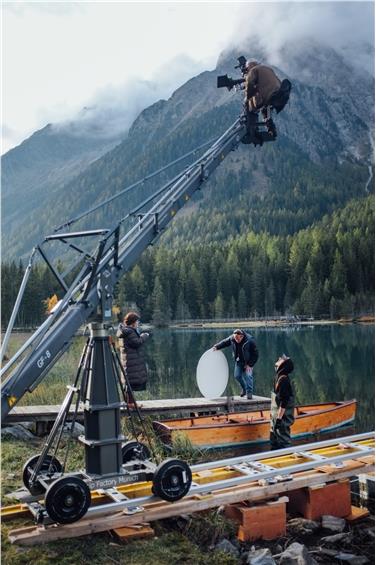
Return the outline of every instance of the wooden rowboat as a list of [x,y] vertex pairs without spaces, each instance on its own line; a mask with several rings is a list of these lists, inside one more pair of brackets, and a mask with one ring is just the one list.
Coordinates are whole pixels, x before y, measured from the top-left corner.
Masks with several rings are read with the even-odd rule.
[[[270,410],[240,412],[208,416],[174,419],[169,419],[153,422],[153,428],[165,445],[171,445],[176,434],[185,434],[194,446],[202,448],[222,448],[267,442],[269,438],[270,426]],[[291,429],[293,439],[316,433],[332,430],[351,422],[355,419],[356,405],[356,400],[297,406],[295,410],[295,421]]]

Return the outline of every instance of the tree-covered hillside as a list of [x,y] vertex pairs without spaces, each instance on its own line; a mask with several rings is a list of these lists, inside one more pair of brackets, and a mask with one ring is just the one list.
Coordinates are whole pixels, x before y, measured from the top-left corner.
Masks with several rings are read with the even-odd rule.
[[[353,200],[343,209],[325,217],[312,226],[293,234],[272,235],[265,232],[248,231],[225,242],[191,243],[177,247],[160,245],[145,252],[136,266],[119,283],[115,302],[121,313],[130,307],[139,309],[144,320],[164,324],[173,319],[184,319],[214,317],[227,318],[294,314],[312,316],[346,316],[373,311],[374,291],[374,197],[369,196]],[[39,267],[33,270],[27,294],[18,321],[18,325],[35,325],[40,323],[45,315],[45,300],[59,291],[49,272]],[[22,267],[12,263],[2,265],[3,290],[2,295],[3,324],[7,322],[22,275]]]
[[334,213],[311,227],[291,235],[271,235],[265,232],[257,233],[250,231],[227,242],[195,243],[173,249],[162,246],[143,255],[138,265],[121,280],[118,293],[118,303],[121,308],[135,302],[145,320],[151,319],[156,323],[176,319],[219,317],[243,317],[291,314],[335,317],[373,311],[374,277],[374,197],[370,196],[352,201],[342,210]]
[[188,209],[183,211],[163,237],[163,242],[173,246],[179,246],[191,242],[226,241],[230,236],[240,235],[246,231],[265,232],[275,235],[283,235],[292,234],[306,227],[344,205],[350,200],[364,195],[368,172],[364,166],[346,161],[341,164],[333,160],[316,163],[310,160],[299,147],[283,135],[276,143],[257,149],[241,148],[230,156],[226,168],[219,168],[212,183],[203,190],[194,200],[191,214]]

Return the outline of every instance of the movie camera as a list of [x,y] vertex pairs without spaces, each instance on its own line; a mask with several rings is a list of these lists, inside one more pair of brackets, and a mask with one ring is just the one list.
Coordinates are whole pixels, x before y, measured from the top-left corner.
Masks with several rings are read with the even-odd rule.
[[244,56],[237,57],[238,63],[234,68],[240,70],[243,76],[242,78],[238,79],[233,79],[227,75],[222,75],[217,77],[217,88],[226,87],[229,91],[233,88],[240,87],[240,89],[244,88],[245,76],[247,72],[246,67],[247,60]]

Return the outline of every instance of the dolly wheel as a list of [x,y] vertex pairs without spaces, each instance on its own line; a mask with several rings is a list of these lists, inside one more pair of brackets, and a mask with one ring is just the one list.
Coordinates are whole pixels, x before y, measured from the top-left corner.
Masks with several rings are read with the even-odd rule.
[[174,502],[184,497],[188,492],[190,488],[192,480],[192,473],[188,464],[184,461],[176,459],[166,459],[158,466],[154,473],[152,492],[157,496],[169,502]]
[[80,519],[86,514],[91,502],[91,494],[88,485],[80,478],[73,476],[65,476],[53,482],[48,489],[45,496],[45,507],[50,518],[55,522],[63,524],[72,523]]
[[130,440],[125,443],[122,447],[122,458],[123,464],[127,463],[133,460],[139,460],[144,461],[150,459],[150,452],[147,446],[144,444],[135,440]]
[[[31,477],[32,473],[36,466],[40,456],[40,453],[30,458],[25,464],[23,469],[23,473],[22,477],[24,486],[27,488],[32,495],[38,495],[44,493],[45,491],[44,487],[36,480],[31,484]],[[40,469],[39,474],[44,474],[49,473],[53,474],[62,472],[62,466],[58,459],[50,455],[47,455],[44,460]]]

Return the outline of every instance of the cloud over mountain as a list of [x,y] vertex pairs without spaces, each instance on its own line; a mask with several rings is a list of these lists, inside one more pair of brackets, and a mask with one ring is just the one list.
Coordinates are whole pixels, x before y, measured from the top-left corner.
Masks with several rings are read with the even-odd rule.
[[232,40],[232,47],[241,48],[248,48],[253,43],[264,52],[268,61],[278,66],[284,66],[283,55],[283,50],[286,45],[295,44],[298,51],[302,42],[312,40],[319,45],[333,48],[345,56],[354,63],[373,73],[374,52],[370,47],[374,46],[374,3],[358,1],[352,2],[302,2],[268,2],[244,4],[237,29]]
[[136,76],[119,85],[107,85],[98,90],[88,102],[87,106],[70,119],[53,124],[53,130],[68,132],[73,135],[101,136],[103,138],[112,138],[125,133],[141,111],[158,100],[169,98],[175,89],[203,70],[202,64],[182,54],[174,57],[169,63],[157,68],[147,81]]

